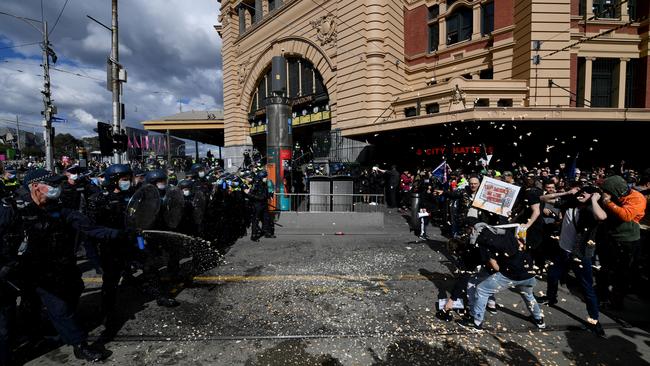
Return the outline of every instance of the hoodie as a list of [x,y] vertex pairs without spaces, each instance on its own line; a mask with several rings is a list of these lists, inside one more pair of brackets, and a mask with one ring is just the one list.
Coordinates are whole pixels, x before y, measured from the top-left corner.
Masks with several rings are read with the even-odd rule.
[[612,200],[605,205],[605,206],[611,214],[608,216],[607,223],[608,233],[612,239],[623,242],[630,242],[640,240],[640,227],[639,222],[645,216],[646,201],[645,197],[640,193],[634,190],[629,189],[625,180],[619,176],[613,176],[605,179],[601,187],[604,191],[612,195]]

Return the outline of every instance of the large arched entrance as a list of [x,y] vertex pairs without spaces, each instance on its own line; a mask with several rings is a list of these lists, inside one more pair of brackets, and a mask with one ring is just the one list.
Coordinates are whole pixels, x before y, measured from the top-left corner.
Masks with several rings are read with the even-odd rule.
[[[301,57],[287,57],[287,94],[289,98],[292,110],[292,135],[294,144],[307,151],[311,151],[314,147],[322,145],[313,143],[329,133],[331,126],[330,98],[322,76],[310,61]],[[253,144],[259,151],[264,151],[266,144],[266,127],[267,123],[266,104],[266,99],[270,93],[271,68],[269,63],[258,79],[251,93],[248,117]]]

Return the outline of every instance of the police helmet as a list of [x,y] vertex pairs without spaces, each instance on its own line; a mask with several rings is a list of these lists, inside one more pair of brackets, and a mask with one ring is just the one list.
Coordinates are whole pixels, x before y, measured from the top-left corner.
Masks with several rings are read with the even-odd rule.
[[263,170],[257,173],[257,177],[260,179],[266,178],[268,175],[267,171]]
[[122,176],[129,175],[133,174],[132,170],[130,166],[126,164],[113,164],[107,168],[104,172],[106,180],[110,181],[117,180]]
[[191,174],[194,175],[199,174],[197,173],[201,170],[204,170],[205,172],[205,167],[203,164],[199,163],[196,163],[191,166],[190,171]]
[[158,169],[156,169],[149,172],[145,175],[145,182],[150,184],[154,184],[158,181],[165,180],[167,179],[167,175],[164,170]]
[[186,179],[182,179],[178,184],[178,188],[182,190],[183,189],[192,189],[194,184],[193,181]]

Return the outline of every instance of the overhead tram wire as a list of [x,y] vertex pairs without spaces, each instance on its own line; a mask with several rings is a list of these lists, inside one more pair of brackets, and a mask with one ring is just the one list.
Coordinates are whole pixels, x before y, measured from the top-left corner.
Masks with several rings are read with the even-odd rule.
[[0,47],[0,50],[10,49],[22,47],[33,45],[41,44],[43,42],[39,41],[36,41],[38,42],[34,42],[22,44],[10,46],[2,47]]
[[52,35],[67,5],[69,0],[65,0],[65,2],[57,17],[57,18],[51,30],[50,31],[50,36]]

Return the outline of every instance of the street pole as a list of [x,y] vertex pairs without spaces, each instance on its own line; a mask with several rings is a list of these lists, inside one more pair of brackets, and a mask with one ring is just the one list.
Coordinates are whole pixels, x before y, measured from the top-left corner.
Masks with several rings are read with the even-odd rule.
[[[20,135],[19,118],[17,114],[16,116],[16,124],[17,142],[17,148],[20,152],[21,149],[20,140]],[[22,156],[22,153],[21,154]]]
[[171,152],[170,135],[170,131],[168,128],[166,131],[167,149],[167,159],[168,167],[170,167],[172,166],[171,157]]
[[43,63],[44,79],[43,102],[44,106],[43,115],[44,116],[43,123],[44,129],[45,127],[44,135],[46,162],[46,168],[52,172],[54,168],[54,157],[53,146],[52,125],[51,118],[54,111],[51,104],[51,100],[50,96],[51,92],[50,87],[49,64],[49,54],[48,56],[49,43],[47,21],[43,21]]
[[[121,128],[121,106],[119,72],[119,56],[118,23],[118,0],[112,0],[112,17],[111,28],[112,36],[111,59],[112,106],[113,121],[113,136],[120,134]],[[121,163],[121,155],[119,151],[114,148],[114,163],[117,164]]]

